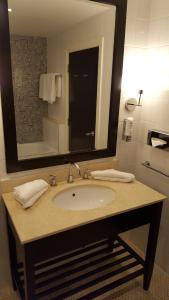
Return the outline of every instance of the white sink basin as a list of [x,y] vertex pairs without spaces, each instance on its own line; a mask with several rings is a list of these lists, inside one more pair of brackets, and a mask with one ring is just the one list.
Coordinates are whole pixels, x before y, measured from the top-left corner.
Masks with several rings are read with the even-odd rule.
[[68,210],[77,211],[94,209],[105,206],[110,203],[115,199],[115,192],[109,188],[103,186],[91,185],[79,185],[81,186],[76,186],[66,189],[59,193],[54,197],[53,201],[56,207],[59,207]]

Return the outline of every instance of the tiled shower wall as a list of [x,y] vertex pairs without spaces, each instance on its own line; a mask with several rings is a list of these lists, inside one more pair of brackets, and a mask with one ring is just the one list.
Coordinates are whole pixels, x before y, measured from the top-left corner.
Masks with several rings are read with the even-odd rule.
[[17,139],[18,143],[29,143],[41,141],[43,140],[43,124],[42,122],[43,116],[47,115],[48,108],[47,104],[38,98],[39,90],[39,82],[40,74],[47,72],[47,39],[45,38],[23,36],[15,35],[11,35],[11,47],[12,65],[13,77],[14,95],[15,115],[16,121]]

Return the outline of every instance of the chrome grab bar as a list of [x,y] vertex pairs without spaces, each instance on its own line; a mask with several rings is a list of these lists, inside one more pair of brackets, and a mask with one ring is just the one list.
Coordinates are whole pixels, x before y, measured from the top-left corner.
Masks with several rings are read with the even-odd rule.
[[142,163],[143,166],[156,172],[168,178],[169,178],[169,174],[164,173],[164,172],[153,167],[151,165],[149,161],[146,161]]

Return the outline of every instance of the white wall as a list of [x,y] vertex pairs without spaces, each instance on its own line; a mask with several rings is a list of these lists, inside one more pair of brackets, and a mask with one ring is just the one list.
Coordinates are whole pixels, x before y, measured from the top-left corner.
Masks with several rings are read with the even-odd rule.
[[[133,0],[129,0],[126,37],[126,44],[124,65],[123,82],[120,116],[119,129],[118,151],[117,155],[120,160],[120,167],[125,170],[135,172],[137,179],[166,195],[169,196],[169,180],[163,176],[146,169],[140,163],[149,160],[153,165],[159,169],[169,173],[169,154],[159,149],[154,149],[146,144],[148,129],[157,129],[169,132],[169,43],[169,37],[168,33],[169,25],[169,0],[147,0],[143,1]],[[169,260],[168,256],[169,250],[169,240],[168,236],[169,224],[169,204],[167,200],[163,210],[156,261],[168,274],[169,272]],[[142,88],[144,89],[143,104],[142,108],[137,108],[134,113],[127,113],[124,108],[124,102],[128,97],[133,97],[137,90]],[[133,140],[130,144],[121,140],[122,123],[123,119],[128,116],[134,116],[135,122]],[[136,245],[145,251],[145,247],[148,228],[145,227],[128,233],[127,237],[133,241]]]
[[[148,26],[150,9],[149,8],[150,4],[150,0],[128,0],[127,20],[126,29],[125,49],[123,73],[122,90],[120,109],[119,123],[118,138],[118,142],[117,155],[120,160],[120,168],[125,171],[135,172],[136,157],[136,153],[138,133],[140,118],[141,109],[137,108],[134,112],[130,112],[126,111],[125,107],[125,103],[126,99],[134,97],[138,98],[138,90],[143,89],[144,83],[144,79],[146,71],[145,59],[146,53],[148,33]],[[134,117],[134,127],[132,141],[127,143],[122,140],[122,136],[123,122],[126,117]]]
[[43,118],[43,133],[44,141],[53,148],[56,152],[57,153],[59,153],[59,127],[57,123],[52,120],[51,120],[47,118]]
[[54,104],[49,106],[48,112],[50,117],[65,120],[65,123],[67,123],[68,115],[68,99],[66,99],[68,91],[66,91],[66,82],[67,68],[66,51],[71,50],[78,50],[79,48],[92,47],[96,42],[96,46],[104,37],[104,47],[102,65],[102,78],[100,95],[99,106],[97,113],[97,119],[99,115],[99,119],[96,125],[98,125],[96,131],[98,143],[97,144],[97,149],[102,148],[102,149],[107,147],[108,126],[109,114],[110,95],[111,83],[112,64],[113,56],[113,49],[114,43],[113,43],[115,19],[115,8],[108,10],[105,12],[78,24],[77,26],[73,27],[66,31],[61,33],[54,38],[48,39],[48,72],[60,72],[63,76],[63,92],[64,90],[63,98],[59,100]]
[[[169,180],[163,176],[152,171],[146,169],[140,164],[144,161],[148,160],[157,168],[164,171],[169,174],[169,153],[146,145],[146,142],[148,129],[157,129],[167,131],[169,132],[169,34],[168,36],[169,28],[169,0],[152,0],[151,3],[150,17],[148,43],[147,58],[146,64],[148,73],[147,80],[147,85],[145,85],[145,91],[144,102],[141,113],[139,128],[139,134],[137,144],[136,171],[136,175],[138,179],[168,196],[169,196]],[[164,205],[161,224],[157,255],[157,261],[160,266],[169,273],[169,259],[168,255],[169,251],[169,203],[167,200]],[[147,232],[146,228],[143,230],[136,230],[130,237],[144,250],[144,239]]]

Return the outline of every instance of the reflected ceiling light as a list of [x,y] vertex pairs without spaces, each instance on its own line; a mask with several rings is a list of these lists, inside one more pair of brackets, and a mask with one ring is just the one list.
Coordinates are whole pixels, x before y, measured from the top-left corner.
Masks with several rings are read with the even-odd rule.
[[12,9],[10,8],[8,8],[8,12],[12,12]]

